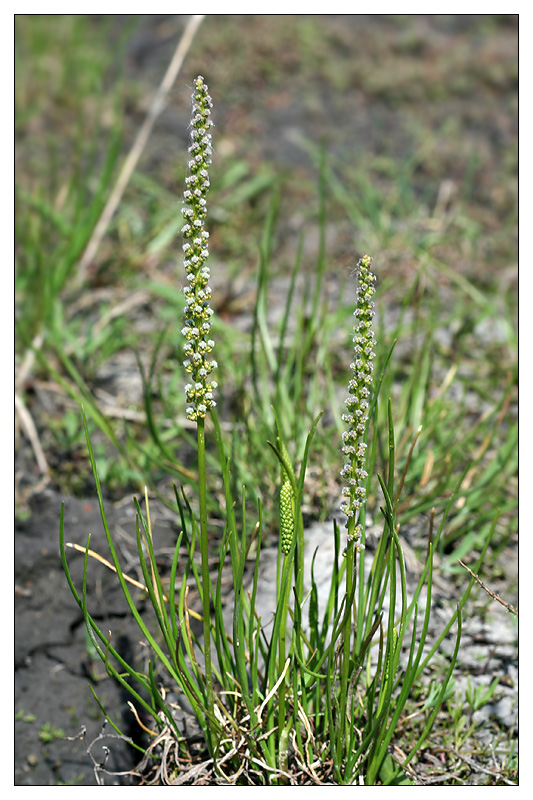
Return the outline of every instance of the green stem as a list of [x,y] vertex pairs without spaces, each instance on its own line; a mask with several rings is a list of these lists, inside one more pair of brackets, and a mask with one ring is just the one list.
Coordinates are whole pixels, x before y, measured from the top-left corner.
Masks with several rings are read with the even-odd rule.
[[210,751],[214,756],[213,741],[213,733],[211,725],[214,718],[214,699],[211,654],[211,629],[210,596],[209,557],[207,522],[206,462],[205,457],[205,418],[198,418],[197,423],[198,457],[198,470],[200,517],[200,539],[202,582],[203,624],[204,652],[208,724],[208,743]]
[[[284,747],[283,740],[289,734],[286,730],[286,688],[287,676],[281,684],[279,688],[278,703],[278,723],[279,745],[279,767],[286,770],[287,767],[282,764],[282,754],[286,748],[286,741]],[[279,670],[284,668],[286,657],[286,638],[289,586],[289,581],[282,580],[283,603],[281,611],[281,620],[279,636]],[[288,575],[285,564],[288,560],[286,556],[283,556],[284,567],[283,568],[283,575]],[[284,779],[280,782],[284,783]]]
[[[283,556],[280,583],[270,649],[268,667],[268,685],[269,691],[275,686],[285,665],[286,651],[286,631],[289,595],[290,591],[290,573],[294,549],[294,544],[290,556]],[[272,700],[268,703],[267,722],[267,730],[278,732],[267,737],[271,757],[275,759],[276,744],[281,734],[285,724],[285,686],[287,678],[285,677],[279,687],[278,701]]]
[[[352,614],[348,612],[347,608],[346,618],[343,635],[343,648],[340,697],[339,710],[340,718],[338,722],[337,733],[337,753],[342,752],[342,739],[347,733],[346,728],[348,721],[348,715],[346,707],[347,695],[347,691],[350,674],[351,638],[352,628]],[[355,543],[351,536],[355,525],[353,517],[349,521],[347,553],[346,556],[346,597],[348,603],[353,596],[353,584],[355,573]]]

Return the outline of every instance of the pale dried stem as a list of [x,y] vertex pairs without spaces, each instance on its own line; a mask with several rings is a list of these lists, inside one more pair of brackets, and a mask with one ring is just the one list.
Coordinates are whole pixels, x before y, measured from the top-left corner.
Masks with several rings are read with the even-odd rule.
[[49,469],[37,432],[33,419],[30,413],[19,395],[15,392],[15,410],[21,426],[24,433],[28,439],[32,447],[39,470],[44,475],[48,474]]
[[75,288],[79,288],[83,283],[87,269],[93,260],[130,179],[149,138],[156,120],[164,108],[167,96],[179,73],[186,55],[203,20],[206,15],[192,15],[181,38],[165,75],[155,95],[143,124],[139,130],[132,147],[124,163],[114,188],[95,228],[79,264],[78,271],[75,281]]
[[518,612],[516,608],[504,600],[498,595],[485,585],[477,575],[460,559],[458,560],[462,567],[466,569],[468,572],[485,592],[494,599],[502,605],[511,613],[516,616],[518,616]]

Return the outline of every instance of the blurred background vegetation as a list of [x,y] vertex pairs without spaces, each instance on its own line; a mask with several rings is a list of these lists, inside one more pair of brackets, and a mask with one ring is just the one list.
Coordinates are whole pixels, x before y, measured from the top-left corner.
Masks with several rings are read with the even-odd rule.
[[443,547],[450,547],[460,536],[466,549],[478,546],[497,508],[503,511],[495,548],[512,546],[516,530],[517,63],[517,15],[210,15],[206,16],[99,249],[85,274],[78,271],[80,260],[189,18],[179,15],[16,15],[16,353],[21,410],[17,428],[17,506],[24,515],[29,495],[44,483],[61,492],[82,495],[94,492],[80,417],[80,403],[88,414],[102,482],[115,500],[146,484],[171,499],[171,481],[194,484],[191,436],[184,413],[180,334],[182,301],[181,200],[186,168],[192,80],[202,73],[214,99],[214,152],[208,222],[220,377],[220,416],[232,437],[236,479],[264,501],[267,521],[276,478],[265,440],[272,436],[271,404],[281,407],[297,458],[314,415],[325,409],[310,464],[308,516],[322,519],[337,509],[341,405],[351,357],[352,272],[361,253],[372,253],[378,278],[381,364],[394,338],[398,339],[384,387],[393,399],[401,453],[405,455],[417,426],[424,425],[407,488],[406,519],[412,519],[445,502],[453,482],[467,469],[463,498]]

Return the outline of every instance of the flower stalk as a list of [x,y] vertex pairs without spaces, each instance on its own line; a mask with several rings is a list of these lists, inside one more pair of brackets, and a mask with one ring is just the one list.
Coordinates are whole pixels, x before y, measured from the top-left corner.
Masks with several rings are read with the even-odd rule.
[[211,652],[211,600],[209,566],[205,448],[205,418],[208,411],[215,407],[214,392],[218,384],[209,377],[218,364],[209,358],[215,344],[210,335],[213,311],[210,305],[211,291],[209,284],[210,272],[207,266],[209,233],[204,229],[207,212],[207,195],[210,187],[208,167],[211,163],[211,122],[210,117],[212,102],[202,76],[197,76],[194,86],[191,127],[190,159],[182,212],[185,220],[182,231],[185,241],[183,245],[184,263],[188,284],[184,289],[185,301],[185,322],[182,331],[184,338],[185,371],[193,378],[185,387],[187,419],[197,422],[199,501],[200,511],[200,538],[202,585],[204,661],[208,726],[208,742],[210,750],[214,756],[215,742],[212,726],[214,719],[214,697]]
[[[347,544],[343,554],[347,557],[346,574],[346,593],[347,603],[354,595],[356,554],[363,552],[364,518],[362,514],[366,500],[366,484],[368,476],[366,469],[367,429],[373,374],[374,347],[375,343],[373,327],[375,282],[376,277],[371,270],[372,258],[364,254],[357,264],[356,307],[354,313],[356,320],[353,329],[354,360],[351,364],[352,376],[348,385],[349,394],[345,401],[346,411],[341,417],[348,427],[342,436],[342,452],[346,460],[340,474],[345,484],[342,490],[343,498],[341,509],[346,516]],[[340,708],[345,708],[348,684],[351,649],[352,620],[351,614],[347,614],[344,636]],[[341,723],[338,727],[338,747],[345,726]]]

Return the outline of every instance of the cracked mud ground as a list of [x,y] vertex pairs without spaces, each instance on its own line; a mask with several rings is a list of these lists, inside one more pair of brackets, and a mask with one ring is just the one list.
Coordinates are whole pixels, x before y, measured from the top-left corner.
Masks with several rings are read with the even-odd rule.
[[[19,785],[47,785],[59,783],[96,784],[87,746],[102,730],[102,716],[87,686],[92,683],[101,703],[119,721],[124,710],[124,698],[120,688],[106,678],[101,660],[91,661],[82,617],[63,575],[58,556],[58,522],[62,498],[51,491],[36,497],[30,520],[16,526],[16,580],[15,707],[17,714],[15,725],[15,782]],[[95,569],[92,563],[90,573],[99,575],[90,592],[91,602],[95,617],[105,631],[112,630],[115,643],[121,636],[126,642],[129,626],[124,601],[113,574],[107,569]],[[91,549],[103,550],[105,537],[97,501],[67,498],[65,504],[66,540],[85,544],[87,535],[91,533]],[[131,751],[119,742],[106,742],[113,745],[110,765],[115,771],[132,768]],[[76,585],[81,588],[83,556],[70,550],[69,560]],[[110,507],[109,522],[112,527],[128,521],[124,513]],[[77,737],[83,725],[87,728],[86,739],[64,740],[64,736]],[[101,748],[95,747],[94,756],[98,760],[104,756]],[[52,740],[41,741],[48,732]]]

